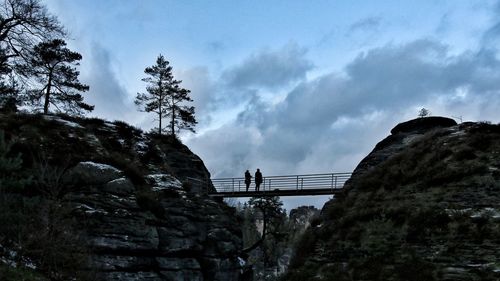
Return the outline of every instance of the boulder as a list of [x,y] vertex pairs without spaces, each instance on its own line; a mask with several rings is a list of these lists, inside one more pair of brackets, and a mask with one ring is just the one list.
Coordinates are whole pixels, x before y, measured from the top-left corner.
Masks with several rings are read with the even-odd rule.
[[97,163],[89,161],[78,163],[75,167],[71,169],[68,173],[70,180],[78,182],[82,184],[95,185],[104,184],[122,177],[123,176],[123,172],[112,166],[105,164]]
[[112,194],[119,195],[129,195],[135,192],[135,188],[131,181],[128,179],[123,177],[107,182],[103,189],[103,191],[108,192]]

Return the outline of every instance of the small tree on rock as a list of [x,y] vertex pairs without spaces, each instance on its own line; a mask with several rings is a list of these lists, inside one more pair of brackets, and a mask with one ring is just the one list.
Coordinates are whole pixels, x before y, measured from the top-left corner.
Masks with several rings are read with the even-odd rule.
[[423,108],[419,110],[419,113],[418,115],[421,119],[422,118],[426,117],[430,115],[430,111],[425,108]]
[[262,216],[262,233],[260,239],[251,246],[245,249],[243,249],[243,253],[247,253],[258,247],[262,245],[268,235],[280,236],[279,230],[275,226],[281,222],[286,215],[284,209],[282,208],[283,204],[279,197],[275,196],[265,196],[261,197],[252,197],[249,201],[249,206],[259,211]]
[[89,86],[80,83],[78,79],[79,73],[76,69],[82,57],[81,54],[72,51],[65,47],[67,42],[58,38],[54,40],[43,42],[34,47],[30,61],[30,64],[25,66],[27,74],[34,77],[39,83],[41,88],[35,90],[31,90],[28,95],[33,104],[38,104],[43,98],[43,112],[47,115],[50,105],[54,106],[60,111],[68,113],[81,114],[83,110],[88,111],[92,111],[94,106],[84,103],[82,95],[79,92],[89,91]]
[[142,111],[156,113],[158,122],[158,133],[161,135],[164,130],[162,123],[164,118],[169,118],[169,130],[171,135],[175,136],[177,130],[184,129],[194,132],[194,127],[197,123],[194,114],[194,107],[183,105],[184,102],[190,102],[194,101],[189,96],[190,91],[180,87],[181,80],[174,80],[172,72],[172,68],[167,60],[160,54],[157,59],[155,66],[147,67],[144,72],[149,76],[141,80],[148,84],[146,88],[147,93],[138,93],[135,100],[136,105],[142,106]]

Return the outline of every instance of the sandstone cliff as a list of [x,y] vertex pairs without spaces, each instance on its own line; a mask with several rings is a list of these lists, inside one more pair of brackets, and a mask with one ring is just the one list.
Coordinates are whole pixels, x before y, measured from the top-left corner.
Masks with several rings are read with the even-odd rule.
[[[0,227],[0,265],[11,267],[28,267],[40,274],[40,279],[65,280],[75,279],[105,280],[239,280],[241,260],[237,255],[242,246],[241,231],[231,208],[222,203],[216,202],[204,194],[212,186],[207,181],[210,176],[202,161],[178,140],[144,133],[122,122],[107,122],[97,119],[83,119],[64,116],[17,115],[0,115],[0,127],[11,145],[9,154],[22,157],[22,168],[18,171],[30,180],[22,190],[7,190],[0,188],[2,211],[15,202],[26,213],[32,212],[32,219],[24,217],[20,228]],[[0,224],[5,224],[12,217],[0,216]],[[8,236],[13,233],[24,233],[21,239]],[[59,251],[53,257],[42,252]],[[46,240],[54,240],[56,245],[48,245]],[[34,201],[34,207],[21,203]],[[7,280],[8,273],[4,273],[0,280]]]
[[400,124],[393,129],[391,135],[379,143],[371,153],[358,165],[346,187],[344,196],[330,201],[323,208],[320,220],[305,233],[295,252],[290,271],[284,280],[488,280],[500,280],[500,202],[500,126],[487,123],[465,123],[458,125],[452,120],[443,118],[422,118]]

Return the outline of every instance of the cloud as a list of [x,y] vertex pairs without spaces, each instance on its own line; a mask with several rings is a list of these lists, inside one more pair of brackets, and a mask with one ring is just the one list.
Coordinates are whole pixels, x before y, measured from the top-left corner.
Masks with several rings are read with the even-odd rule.
[[193,100],[192,106],[195,106],[195,112],[200,126],[202,127],[211,122],[211,112],[215,109],[217,86],[215,82],[211,78],[208,69],[204,67],[196,67],[176,73],[176,77],[182,81],[182,87],[190,90],[191,91],[190,95]]
[[492,25],[492,26],[487,29],[482,36],[482,42],[481,42],[483,46],[492,47],[494,48],[498,45],[500,37],[500,22],[498,19],[500,15],[500,1],[496,1],[498,2],[492,7],[492,15],[495,20],[495,21]]
[[[244,171],[250,168],[249,164],[254,163],[251,159],[255,153],[255,149],[260,146],[260,133],[255,128],[242,126],[232,123],[221,127],[216,130],[211,130],[206,132],[200,137],[194,138],[190,140],[189,145],[195,152],[202,152],[204,159],[210,159],[210,166],[216,169],[211,169],[212,174],[212,178],[217,177],[236,176],[238,171]],[[206,160],[204,161],[207,166]]]
[[[177,72],[175,76],[184,81],[182,85],[191,91],[191,96],[194,101],[197,119],[199,123],[198,128],[203,129],[211,126],[211,122],[223,116],[229,116],[236,117],[238,109],[246,105],[264,107],[268,105],[268,101],[260,101],[264,92],[269,91],[273,93],[266,98],[272,98],[284,88],[304,79],[308,70],[312,69],[312,64],[305,56],[307,50],[295,44],[288,44],[277,50],[264,50],[249,56],[240,63],[223,70],[221,76],[215,79],[211,75],[206,67],[196,67]],[[247,116],[243,114],[237,118],[253,120],[259,116]],[[250,114],[252,109],[244,110]]]
[[305,57],[307,50],[298,46],[299,45],[291,43],[278,50],[263,50],[251,56],[235,67],[228,69],[223,73],[222,78],[226,82],[229,87],[238,89],[247,88],[259,88],[274,89],[288,85],[293,82],[304,79],[307,72],[313,68],[313,64]]
[[247,169],[261,168],[265,174],[284,174],[343,171],[351,171],[364,156],[398,123],[416,117],[419,108],[426,107],[434,113],[449,116],[463,116],[464,120],[487,118],[495,122],[500,119],[497,109],[500,105],[500,62],[493,51],[484,48],[474,52],[470,51],[457,55],[452,55],[445,44],[430,40],[418,40],[402,45],[388,45],[370,50],[361,54],[345,67],[345,74],[328,73],[315,79],[302,82],[289,92],[283,101],[275,105],[270,105],[258,97],[253,97],[233,123],[200,136],[190,144],[202,157],[214,176],[237,176]]
[[377,17],[367,17],[356,22],[349,26],[348,30],[350,31],[348,32],[367,31],[372,30],[377,28],[381,25],[382,19],[383,18]]
[[91,47],[90,52],[90,58],[83,58],[86,60],[87,68],[84,75],[82,75],[82,80],[90,86],[90,91],[85,95],[85,99],[88,103],[96,105],[92,115],[114,120],[114,119],[129,120],[131,111],[136,112],[136,108],[127,102],[129,100],[127,92],[120,83],[112,69],[112,63],[110,55],[108,51],[99,45],[94,43]]
[[216,40],[208,42],[206,48],[208,52],[213,53],[219,53],[225,50],[226,48],[226,46],[224,42],[223,41],[219,41]]

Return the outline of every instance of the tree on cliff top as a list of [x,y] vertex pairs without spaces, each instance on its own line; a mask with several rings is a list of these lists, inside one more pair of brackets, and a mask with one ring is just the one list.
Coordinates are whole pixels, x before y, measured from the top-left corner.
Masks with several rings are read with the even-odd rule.
[[167,60],[160,54],[156,61],[156,65],[147,67],[144,72],[149,76],[141,80],[148,84],[146,88],[147,93],[138,93],[135,100],[136,105],[141,106],[143,112],[152,112],[157,115],[158,127],[158,133],[161,134],[164,130],[162,123],[163,118],[169,118],[169,131],[172,136],[175,136],[176,130],[185,129],[194,132],[194,127],[197,123],[194,114],[194,107],[183,105],[182,102],[190,102],[194,101],[189,96],[190,91],[179,86],[182,81],[173,79],[172,68]]
[[26,57],[34,46],[39,42],[57,37],[64,36],[65,32],[55,16],[48,13],[44,5],[41,4],[39,0],[4,0],[0,5],[0,48],[6,52],[2,55],[8,58],[19,57]]
[[38,104],[43,97],[43,110],[44,114],[48,113],[50,103],[60,111],[68,113],[81,114],[83,110],[88,111],[92,111],[94,106],[84,103],[82,95],[77,92],[88,91],[89,87],[79,82],[78,78],[79,72],[75,67],[79,65],[78,61],[82,58],[81,54],[72,51],[65,47],[66,41],[60,39],[56,39],[49,41],[40,43],[34,47],[29,64],[25,66],[25,74],[35,77],[41,87],[39,89],[31,90],[28,95],[33,104]]
[[56,17],[47,12],[45,6],[41,4],[39,0],[4,0],[0,2],[0,106],[10,103],[19,104],[18,91],[12,84],[11,78],[6,75],[13,74],[16,79],[23,78],[19,75],[17,66],[21,65],[29,61],[30,53],[35,45],[44,40],[48,40],[57,37],[65,37],[65,32]]

